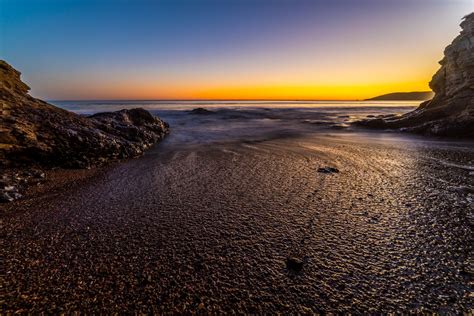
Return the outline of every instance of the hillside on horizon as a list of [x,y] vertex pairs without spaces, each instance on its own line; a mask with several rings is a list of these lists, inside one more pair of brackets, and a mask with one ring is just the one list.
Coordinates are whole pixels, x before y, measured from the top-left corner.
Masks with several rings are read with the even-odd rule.
[[432,91],[417,91],[413,92],[398,92],[390,93],[382,95],[367,99],[365,101],[418,101],[423,101],[428,100],[432,98],[434,94]]

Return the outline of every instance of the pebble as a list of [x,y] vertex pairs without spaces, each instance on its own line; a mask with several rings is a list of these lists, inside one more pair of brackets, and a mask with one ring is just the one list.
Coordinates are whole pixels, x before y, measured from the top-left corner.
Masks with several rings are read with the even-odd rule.
[[339,170],[337,168],[331,167],[321,167],[319,168],[318,168],[317,172],[322,173],[328,173],[326,174],[335,173],[339,173]]
[[287,269],[295,272],[299,272],[302,270],[303,266],[303,261],[298,258],[294,257],[288,257],[286,261],[286,265]]
[[0,190],[0,202],[4,202],[3,203],[7,202],[11,202],[15,199],[6,192],[1,192]]
[[17,190],[17,188],[13,186],[5,186],[3,190],[6,192],[16,192]]

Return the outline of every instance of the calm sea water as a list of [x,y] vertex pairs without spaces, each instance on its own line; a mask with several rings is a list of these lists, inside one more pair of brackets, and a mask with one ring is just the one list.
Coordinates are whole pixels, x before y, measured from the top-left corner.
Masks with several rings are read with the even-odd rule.
[[313,109],[318,110],[327,109],[354,110],[368,108],[377,112],[386,109],[399,109],[404,110],[419,105],[420,101],[178,101],[148,100],[144,101],[140,100],[136,101],[132,100],[101,100],[97,101],[91,100],[81,100],[77,101],[50,101],[51,103],[68,110],[78,113],[87,114],[105,111],[111,111],[140,107],[144,108],[151,111],[163,111],[170,110],[177,111],[190,110],[200,107],[211,109],[290,109],[294,110],[305,109]]
[[[273,138],[297,136],[303,134],[319,133],[323,131],[357,131],[350,123],[359,119],[387,114],[402,114],[414,109],[420,102],[415,102],[346,101],[220,101],[50,101],[54,104],[62,108],[84,115],[100,112],[140,107],[148,110],[166,121],[170,124],[172,132],[167,142],[178,143],[203,143],[227,141],[257,141]],[[196,114],[191,111],[196,108],[204,108],[210,110],[211,114]]]

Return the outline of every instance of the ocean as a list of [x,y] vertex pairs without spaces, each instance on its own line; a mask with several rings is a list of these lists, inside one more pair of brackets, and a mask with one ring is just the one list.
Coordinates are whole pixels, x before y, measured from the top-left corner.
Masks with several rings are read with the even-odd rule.
[[[113,100],[109,101],[49,101],[55,105],[78,114],[87,115],[99,112],[120,110],[140,107],[146,109],[169,123],[171,128],[171,133],[167,140],[168,143],[179,144],[188,144],[235,141],[259,141],[278,138],[300,136],[314,133],[342,131],[352,132],[360,130],[349,124],[360,119],[388,114],[402,114],[414,109],[421,102],[417,101],[410,102],[404,101],[397,102],[369,101],[130,101]],[[208,112],[197,114],[191,110],[204,107]]]

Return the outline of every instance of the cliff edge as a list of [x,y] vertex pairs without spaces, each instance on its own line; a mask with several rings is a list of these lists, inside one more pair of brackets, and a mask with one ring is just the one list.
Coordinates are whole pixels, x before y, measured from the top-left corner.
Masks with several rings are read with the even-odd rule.
[[372,128],[398,129],[417,133],[440,136],[461,137],[470,138],[474,137],[474,12],[463,18],[461,25],[462,31],[444,51],[444,58],[440,61],[441,67],[434,75],[429,85],[435,94],[431,100],[423,102],[416,110],[400,116],[390,117],[379,117],[375,119],[369,119],[357,122],[357,124]]

